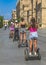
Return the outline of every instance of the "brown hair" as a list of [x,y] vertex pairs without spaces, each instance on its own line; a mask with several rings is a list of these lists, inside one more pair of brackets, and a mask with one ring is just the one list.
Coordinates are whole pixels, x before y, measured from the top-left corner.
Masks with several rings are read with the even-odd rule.
[[24,20],[24,18],[21,18],[22,23]]
[[35,18],[32,18],[31,21],[31,25],[34,29],[36,26],[36,22]]

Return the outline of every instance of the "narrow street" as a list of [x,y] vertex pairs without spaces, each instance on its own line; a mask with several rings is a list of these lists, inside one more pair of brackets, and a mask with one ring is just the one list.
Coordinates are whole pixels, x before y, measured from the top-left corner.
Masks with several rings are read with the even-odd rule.
[[9,39],[9,29],[5,30],[3,29],[4,28],[0,29],[0,65],[46,65],[46,30],[45,29],[39,30],[38,31],[39,35],[38,42],[38,47],[40,48],[41,58],[42,56],[41,61],[37,60],[29,61],[25,61],[24,56],[24,48],[20,48],[19,50],[18,46],[17,48],[18,42],[13,42],[13,40],[11,39]]

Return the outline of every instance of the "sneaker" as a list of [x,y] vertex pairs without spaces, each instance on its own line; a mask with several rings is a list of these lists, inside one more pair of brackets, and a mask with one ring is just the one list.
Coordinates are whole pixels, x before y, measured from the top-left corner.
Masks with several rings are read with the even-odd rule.
[[32,55],[31,51],[30,53],[29,51],[29,55]]
[[35,55],[38,55],[36,54],[38,53],[34,52]]

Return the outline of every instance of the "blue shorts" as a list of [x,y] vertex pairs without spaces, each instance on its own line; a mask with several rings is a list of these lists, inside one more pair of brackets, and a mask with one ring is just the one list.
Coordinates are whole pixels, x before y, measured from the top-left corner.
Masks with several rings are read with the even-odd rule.
[[36,32],[30,32],[29,36],[29,40],[37,39],[38,37],[38,33]]
[[26,34],[26,28],[20,28],[20,32],[22,33],[25,32]]

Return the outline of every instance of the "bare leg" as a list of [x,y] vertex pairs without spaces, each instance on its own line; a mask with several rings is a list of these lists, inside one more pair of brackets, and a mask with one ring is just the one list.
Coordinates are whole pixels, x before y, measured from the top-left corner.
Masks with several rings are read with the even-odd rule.
[[32,40],[30,40],[29,43],[30,52],[32,52]]
[[22,33],[20,33],[20,43],[22,43]]
[[12,30],[11,36],[13,37],[13,32]]
[[12,31],[10,31],[10,36],[12,36]]
[[24,44],[26,41],[26,33],[24,33]]
[[37,49],[37,40],[34,40],[34,50],[36,53]]
[[14,36],[14,31],[12,31],[13,33],[13,38]]

